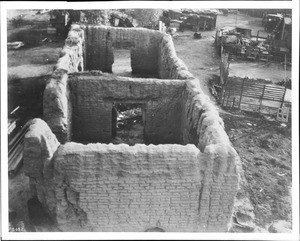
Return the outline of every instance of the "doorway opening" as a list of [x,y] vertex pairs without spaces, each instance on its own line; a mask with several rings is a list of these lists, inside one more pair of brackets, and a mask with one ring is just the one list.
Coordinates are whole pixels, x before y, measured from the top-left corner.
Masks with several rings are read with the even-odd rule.
[[114,62],[112,66],[112,73],[116,75],[126,77],[130,77],[132,76],[131,59],[131,48],[130,43],[127,43],[127,45],[126,42],[121,45],[122,44],[114,44],[113,48]]

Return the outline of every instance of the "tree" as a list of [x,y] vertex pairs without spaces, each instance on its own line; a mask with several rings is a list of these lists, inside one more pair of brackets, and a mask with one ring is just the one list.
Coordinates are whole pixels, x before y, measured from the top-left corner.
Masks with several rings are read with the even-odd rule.
[[161,15],[162,17],[163,10],[161,9],[128,9],[127,11],[126,9],[126,14],[130,15],[135,19],[136,19],[141,27],[149,26],[152,28],[154,28],[160,18]]
[[105,9],[101,10],[81,10],[84,16],[83,17],[83,22],[85,22],[90,24],[94,24],[109,25],[110,14],[111,10]]

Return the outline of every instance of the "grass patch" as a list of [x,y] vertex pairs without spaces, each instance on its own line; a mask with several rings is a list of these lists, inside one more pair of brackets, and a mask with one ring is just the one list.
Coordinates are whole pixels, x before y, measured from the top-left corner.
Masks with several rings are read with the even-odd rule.
[[14,33],[11,33],[7,40],[8,42],[12,42],[19,41],[24,42],[25,46],[22,48],[27,48],[39,46],[42,42],[42,40],[48,36],[47,31],[48,30],[32,29],[25,29]]

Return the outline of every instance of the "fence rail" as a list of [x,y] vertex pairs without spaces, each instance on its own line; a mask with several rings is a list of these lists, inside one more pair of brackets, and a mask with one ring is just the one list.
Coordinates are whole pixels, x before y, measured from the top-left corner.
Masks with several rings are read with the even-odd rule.
[[220,98],[222,106],[239,107],[237,108],[241,109],[241,105],[245,106],[245,105],[258,107],[256,110],[259,112],[261,112],[262,107],[267,107],[275,109],[281,108],[285,102],[284,99],[286,91],[286,88],[281,86],[268,85],[260,84],[245,80],[239,81],[228,79],[225,85],[223,85]]

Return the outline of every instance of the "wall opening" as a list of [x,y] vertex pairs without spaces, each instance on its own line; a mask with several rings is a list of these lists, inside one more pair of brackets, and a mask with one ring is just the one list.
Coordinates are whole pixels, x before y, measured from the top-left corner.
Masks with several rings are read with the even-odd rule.
[[144,142],[145,111],[144,104],[138,103],[114,102],[112,112],[112,139],[113,137],[112,143],[116,144],[125,143],[131,146],[138,143],[143,144]]
[[[129,145],[133,145],[137,143],[146,144],[182,144],[183,131],[182,126],[183,122],[182,118],[183,112],[182,97],[185,86],[184,82],[177,80],[154,80],[148,81],[144,79],[134,79],[126,77],[118,77],[108,74],[93,75],[85,73],[76,75],[70,75],[69,81],[71,110],[69,116],[70,125],[69,123],[70,136],[69,140],[82,143],[126,143]],[[138,113],[138,116],[132,116],[130,124],[125,126],[122,130],[127,140],[120,140],[121,128],[122,124],[117,118],[121,118],[118,113],[126,110],[118,108],[118,104],[126,105],[128,111],[138,107],[140,108],[133,113]],[[131,127],[136,128],[133,135]],[[137,106],[130,106],[129,104],[139,105]],[[137,124],[141,124],[137,128]]]
[[125,47],[127,48],[113,48],[114,64],[113,62],[112,69],[112,73],[116,75],[126,77],[130,77],[132,76],[131,59],[131,54],[130,47]]

